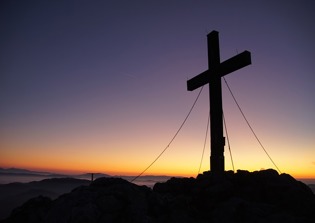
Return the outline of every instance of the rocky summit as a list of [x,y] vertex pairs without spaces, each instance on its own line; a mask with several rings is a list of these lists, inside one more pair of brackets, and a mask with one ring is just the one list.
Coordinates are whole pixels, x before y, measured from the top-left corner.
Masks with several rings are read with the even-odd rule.
[[61,196],[54,200],[41,196],[33,198],[14,210],[9,217],[1,222],[8,223],[22,222],[27,223],[49,223],[82,223],[121,222],[153,223],[158,222],[212,222],[216,223],[227,222],[255,222],[262,223],[285,222],[294,223],[315,222],[315,196],[309,187],[287,174],[278,174],[275,170],[269,169],[255,172],[241,171],[234,173],[230,171],[219,174],[208,172],[199,175],[195,178],[172,178],[164,183],[157,183],[152,189],[145,186],[139,186],[119,178],[99,178],[87,186],[81,186],[68,193]]

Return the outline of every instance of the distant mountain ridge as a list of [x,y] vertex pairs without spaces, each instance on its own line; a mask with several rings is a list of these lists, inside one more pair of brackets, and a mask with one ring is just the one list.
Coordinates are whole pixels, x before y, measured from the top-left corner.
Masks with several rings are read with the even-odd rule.
[[[0,175],[16,175],[35,176],[44,176],[50,178],[61,177],[65,177],[82,178],[91,178],[91,173],[77,174],[61,174],[49,172],[38,171],[34,171],[26,169],[12,168],[0,168]],[[111,175],[100,173],[93,173],[94,177],[94,179],[101,177],[107,177]]]
[[46,172],[42,172],[29,170],[25,169],[13,168],[0,168],[0,174],[29,174],[46,175],[50,175],[54,173]]
[[[27,177],[28,176],[34,176],[38,177],[42,176],[42,178],[34,179],[36,180],[23,181],[23,183],[34,181],[40,181],[44,179],[55,178],[68,178],[66,177],[81,179],[91,180],[92,178],[91,173],[76,174],[60,174],[49,172],[39,171],[35,171],[26,169],[16,168],[0,168],[0,177],[14,176],[18,176],[18,175]],[[164,182],[171,178],[177,176],[155,175],[143,175],[137,178],[136,182],[146,182],[148,187],[153,187],[156,182]],[[296,179],[303,182],[310,187],[315,195],[315,179]],[[114,176],[108,174],[100,173],[93,173],[93,178],[94,180],[98,178],[105,177],[112,177]],[[119,177],[132,182],[135,178],[135,176],[127,176],[119,175],[115,177]],[[0,185],[9,183],[13,182],[13,181],[9,182],[3,182],[2,183],[0,179]],[[14,181],[15,182],[21,182],[19,181]]]
[[[51,172],[35,171],[30,170],[26,169],[12,168],[0,168],[0,177],[4,178],[10,176],[21,176],[25,177],[30,176],[30,177],[34,176],[39,178],[34,178],[34,180],[31,177],[29,181],[26,180],[22,181],[17,180],[11,181],[1,182],[1,178],[0,181],[0,185],[15,182],[20,182],[27,183],[32,181],[40,181],[44,179],[53,178],[67,178],[67,177],[80,179],[84,179],[91,180],[92,178],[92,174],[93,174],[93,178],[94,180],[101,177],[112,177],[114,176],[109,174],[101,173],[92,173],[72,174],[60,174]],[[147,186],[152,186],[153,188],[153,184],[157,182],[163,182],[175,176],[157,175],[142,175],[142,176],[136,178],[136,182],[142,181],[143,182],[151,182],[151,184]],[[134,176],[127,176],[119,175],[114,177],[119,177],[125,179],[129,181],[133,181],[136,177]]]

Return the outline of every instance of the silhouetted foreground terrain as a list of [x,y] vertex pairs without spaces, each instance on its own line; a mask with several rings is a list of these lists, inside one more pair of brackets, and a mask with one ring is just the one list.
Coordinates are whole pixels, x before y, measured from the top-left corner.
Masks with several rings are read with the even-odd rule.
[[309,184],[308,187],[310,187],[310,188],[313,192],[315,195],[315,184]]
[[14,210],[9,218],[3,221],[4,223],[15,222],[88,222],[92,223],[97,222],[243,222],[315,222],[315,196],[309,187],[286,174],[279,175],[276,171],[270,169],[251,173],[247,171],[227,172],[222,176],[217,176],[209,172],[200,175],[196,178],[172,178],[164,183],[158,183],[154,186],[153,190],[145,186],[138,186],[120,178],[100,178],[86,186],[80,186],[69,193],[65,194],[54,200],[47,197],[41,196],[31,199],[18,208]]
[[75,188],[82,185],[89,185],[91,181],[87,180],[69,178],[56,178],[52,179],[47,179],[40,181],[36,181],[28,183],[18,183],[0,184],[0,220],[4,218],[9,216],[10,212],[15,208],[32,198],[40,195],[48,197],[54,199],[63,194],[70,192]]

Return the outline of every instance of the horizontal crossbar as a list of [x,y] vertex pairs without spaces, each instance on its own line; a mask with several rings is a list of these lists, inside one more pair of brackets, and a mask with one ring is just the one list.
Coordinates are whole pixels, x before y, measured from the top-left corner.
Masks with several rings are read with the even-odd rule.
[[188,91],[192,91],[210,82],[210,79],[212,75],[216,75],[216,73],[222,77],[232,72],[251,64],[251,55],[249,51],[245,51],[221,63],[217,71],[213,70],[207,70],[187,81],[187,89]]

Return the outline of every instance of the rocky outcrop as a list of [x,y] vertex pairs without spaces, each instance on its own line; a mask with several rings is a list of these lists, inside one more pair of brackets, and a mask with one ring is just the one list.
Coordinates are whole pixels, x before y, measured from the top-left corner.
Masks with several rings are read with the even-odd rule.
[[164,183],[156,183],[153,189],[144,186],[139,186],[119,178],[99,178],[87,186],[78,187],[70,193],[65,194],[54,200],[44,197],[33,198],[12,212],[11,216],[3,222],[9,223],[20,222],[92,222],[178,222],[308,222],[315,222],[315,196],[307,186],[286,174],[279,175],[274,169],[254,172],[240,171],[236,173],[229,172],[219,175],[208,172],[203,173],[196,178],[172,178]]
[[232,172],[227,172],[223,175],[216,175],[209,172],[200,175],[196,178],[172,179],[162,184],[156,184],[154,188],[155,192],[172,197],[169,203],[173,205],[172,210],[180,209],[186,215],[186,219],[211,220],[211,222],[315,222],[315,197],[311,190],[304,184],[296,180],[288,174],[283,174],[279,175],[275,170],[265,170],[251,173],[247,171],[239,171],[235,174]]

